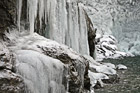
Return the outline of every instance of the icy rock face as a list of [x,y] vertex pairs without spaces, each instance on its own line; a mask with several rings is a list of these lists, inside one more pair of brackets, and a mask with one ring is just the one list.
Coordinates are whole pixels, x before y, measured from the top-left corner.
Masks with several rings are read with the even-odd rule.
[[85,3],[87,7],[86,6],[86,10],[88,14],[92,20],[92,21],[94,25],[97,29],[97,33],[103,34],[101,35],[107,34],[115,36],[115,37],[118,41],[118,44],[119,50],[130,53],[129,52],[135,55],[139,55],[140,53],[140,42],[139,44],[140,38],[140,29],[139,31],[140,23],[139,25],[140,19],[139,20],[140,16],[140,1],[138,0],[87,0],[87,2]]
[[[89,90],[90,88],[90,80],[88,76],[88,72],[89,66],[88,62],[86,58],[78,54],[70,48],[64,45],[60,45],[60,44],[56,42],[45,38],[35,33],[30,35],[24,35],[22,34],[16,35],[16,39],[15,37],[15,33],[6,33],[6,35],[9,39],[13,45],[9,45],[9,43],[7,43],[7,46],[9,46],[9,49],[16,53],[17,57],[17,72],[23,76],[25,81],[25,83],[29,88],[30,91],[34,93],[38,93],[39,90],[42,93],[47,93],[44,91],[51,91],[51,93],[55,93],[55,89],[59,89],[60,93],[64,91],[64,92],[68,91],[71,93],[80,93],[84,91],[85,90]],[[43,85],[42,81],[38,82],[37,81],[41,75],[46,81],[52,78],[52,82],[54,79],[54,81],[58,83],[55,84],[53,81],[52,83],[54,88],[50,89],[50,87],[46,88],[44,88],[45,86],[48,87],[47,86],[49,83],[51,87],[50,81],[48,84]],[[36,84],[42,85],[43,90],[39,86],[35,86],[37,90],[33,90],[33,89],[31,86],[35,84]],[[57,61],[49,65],[49,63],[51,61],[56,60],[52,59],[53,58],[60,60],[61,61]],[[48,75],[48,74],[52,73],[53,77],[51,75],[47,76],[43,76],[42,75],[44,72],[44,75]],[[56,86],[62,84],[63,81],[64,85],[64,87],[62,86],[60,90],[60,86]],[[66,71],[67,69],[68,71],[68,73],[63,73],[63,71]],[[47,56],[53,57],[51,59],[50,61],[49,60],[49,58]],[[31,81],[30,80],[31,78],[35,78],[35,80]],[[27,74],[26,68],[23,67],[26,66],[27,68],[28,72]],[[48,72],[44,71],[44,69],[48,69]],[[58,74],[54,72],[58,70]],[[61,66],[61,62],[65,64],[63,64]],[[60,66],[58,65],[59,66],[56,65],[60,63]],[[64,70],[64,66],[63,68],[64,65],[66,69]],[[33,72],[37,72],[39,73],[32,73]],[[20,51],[21,49],[21,52],[18,52],[18,50]],[[49,66],[51,67],[49,70]],[[61,79],[61,81],[59,80],[57,79]],[[61,82],[57,82],[57,80],[59,81]],[[30,81],[31,83],[32,85],[30,85]],[[66,83],[64,82],[69,81]],[[31,75],[30,75],[31,73],[33,74]],[[38,74],[40,75],[38,76],[37,74]],[[30,71],[31,69],[31,72],[28,71]],[[20,65],[21,63],[21,67]],[[43,69],[42,67],[43,65]],[[60,77],[59,75],[60,73]]]
[[24,93],[24,88],[25,88],[23,80],[20,76],[16,74],[9,70],[3,69],[5,70],[0,70],[0,93]]
[[22,77],[21,77],[17,74],[15,74],[14,70],[13,66],[14,68],[14,59],[13,54],[10,53],[8,49],[0,39],[0,93],[23,93],[24,91],[24,87],[25,89],[24,83]]
[[[20,23],[25,25],[29,24],[29,29],[31,34],[32,33],[35,31],[40,34],[50,39],[52,39],[62,44],[65,44],[72,48],[79,53],[84,54],[89,54],[88,39],[87,32],[88,34],[87,27],[87,22],[84,9],[84,5],[77,0],[27,0],[27,3],[21,3],[21,1],[19,0],[20,1],[18,5],[19,5],[18,11],[18,18],[17,22],[19,26],[19,30],[21,28]],[[28,10],[26,11],[24,12],[26,13],[22,13],[23,10],[20,8],[23,7]],[[21,16],[27,13],[26,17],[23,19],[21,19]],[[21,21],[25,21],[26,19],[26,24],[21,22]],[[25,2],[24,0],[23,2]],[[25,7],[26,6],[28,7]]]

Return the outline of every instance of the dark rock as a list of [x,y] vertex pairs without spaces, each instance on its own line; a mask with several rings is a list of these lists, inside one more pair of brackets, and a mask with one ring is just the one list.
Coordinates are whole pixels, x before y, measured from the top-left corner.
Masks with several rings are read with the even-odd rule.
[[12,26],[10,25],[15,25],[16,11],[16,7],[17,3],[16,5],[16,0],[0,0],[0,34],[2,34],[7,28],[8,27]]
[[93,87],[96,89],[103,88],[102,82],[101,81],[97,81],[96,85]]
[[94,28],[92,23],[91,20],[85,10],[86,21],[87,25],[88,37],[89,50],[91,58],[92,57],[94,57],[95,46],[95,42],[96,32],[97,29]]
[[24,90],[25,86],[21,77],[17,75],[9,70],[3,69],[5,70],[0,70],[0,93],[24,93],[24,92],[25,88]]
[[2,49],[0,51],[0,93],[24,93],[24,88],[25,88],[23,80],[21,77],[13,72],[14,64],[14,60],[15,62],[13,54],[10,53],[6,46],[2,45],[1,44]]
[[105,83],[110,84],[118,83],[120,79],[119,75],[115,74],[117,75],[109,75],[109,79],[105,79],[101,80]]

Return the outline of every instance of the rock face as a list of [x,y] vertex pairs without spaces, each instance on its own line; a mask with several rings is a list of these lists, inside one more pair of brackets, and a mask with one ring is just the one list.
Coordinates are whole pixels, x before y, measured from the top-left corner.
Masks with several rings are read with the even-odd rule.
[[0,93],[24,93],[24,89],[25,87],[23,81],[23,79],[18,75],[9,70],[3,69],[5,70],[0,70]]
[[0,51],[0,93],[23,93],[24,91],[25,86],[23,81],[22,77],[17,74],[15,74],[14,67],[14,61],[15,63],[13,55],[11,54],[7,48],[8,47],[2,46],[4,44],[0,43],[1,44]]
[[94,57],[95,49],[95,44],[96,30],[98,30],[93,27],[93,22],[92,24],[91,20],[85,10],[86,19],[87,25],[88,37],[89,51],[91,57]]
[[18,0],[3,0],[1,1],[0,2],[0,21],[1,19],[0,24],[0,33],[3,33],[4,31],[4,30],[8,29],[6,28],[12,26],[10,25],[15,25],[16,17],[16,1]]

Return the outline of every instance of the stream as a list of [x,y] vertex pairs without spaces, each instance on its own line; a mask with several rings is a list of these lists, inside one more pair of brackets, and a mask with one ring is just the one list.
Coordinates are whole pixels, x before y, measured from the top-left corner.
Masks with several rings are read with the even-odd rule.
[[128,67],[128,69],[126,70],[118,70],[117,74],[118,73],[120,77],[120,79],[119,83],[111,84],[105,84],[104,88],[98,89],[95,90],[95,93],[140,93],[140,56],[135,56],[137,57],[129,57],[122,59],[107,59],[103,61],[105,62],[109,62],[115,64],[115,65],[122,64]]

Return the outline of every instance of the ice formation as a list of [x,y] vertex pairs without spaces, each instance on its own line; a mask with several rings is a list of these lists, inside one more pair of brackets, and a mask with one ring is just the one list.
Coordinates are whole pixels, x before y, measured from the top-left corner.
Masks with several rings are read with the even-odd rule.
[[[80,92],[80,90],[84,89],[85,79],[85,73],[89,72],[88,71],[87,65],[88,67],[88,61],[81,55],[77,53],[67,46],[62,44],[57,43],[57,42],[46,38],[35,33],[28,35],[26,35],[26,32],[22,33],[18,33],[18,34],[13,31],[9,32],[11,33],[6,33],[7,38],[8,37],[12,44],[8,48],[14,53],[16,57],[15,57],[17,61],[16,62],[17,74],[20,74],[23,78],[25,80],[25,84],[27,87],[27,93],[38,93],[38,91],[42,93],[66,93],[66,91],[75,91],[73,90],[77,88],[78,92]],[[78,84],[78,87],[73,86],[69,86],[68,80],[72,82],[69,84]],[[72,87],[74,87],[75,88],[70,90],[68,89]],[[45,84],[45,81],[42,85],[42,83],[44,79],[46,82]],[[53,81],[52,82],[47,82],[47,80]],[[31,80],[34,76],[35,80]],[[40,85],[34,86],[36,83]],[[42,86],[42,90],[39,86]],[[36,90],[33,90],[33,88],[36,88]],[[45,90],[43,87],[46,87]],[[38,73],[33,73],[36,72]],[[43,73],[43,77],[42,75]],[[38,82],[37,80],[38,78]],[[80,89],[79,87],[80,85]]]
[[[97,0],[86,0],[88,1],[80,0],[74,0],[76,1],[70,0],[27,0],[27,23],[29,23],[29,27],[30,33],[33,33],[37,28],[38,30],[37,32],[46,37],[54,40],[62,44],[65,44],[72,48],[79,53],[84,54],[89,54],[89,50],[87,37],[87,27],[84,10],[85,10],[92,20],[92,22],[95,28],[97,28],[97,33],[101,34],[102,35],[112,35],[117,39],[118,43],[117,48],[118,46],[118,55],[116,55],[117,58],[120,54],[121,53],[119,51],[124,52],[130,53],[135,55],[139,55],[139,49],[140,45],[139,40],[140,40],[139,31],[139,23],[138,25],[139,15],[138,11],[139,9],[139,1],[131,0],[122,1],[118,0],[111,0],[113,1],[107,0],[103,1]],[[18,13],[18,26],[20,31],[20,23],[22,20],[20,19],[22,14],[21,10],[23,5],[21,4],[22,0],[19,0]],[[111,53],[106,53],[107,56]],[[115,48],[117,47],[112,46],[110,47]],[[137,20],[136,22],[134,21]]]
[[66,93],[66,90],[63,84],[62,83],[63,76],[64,64],[58,60],[47,56],[42,54],[41,53],[30,50],[18,50],[20,51],[16,51],[16,63],[17,73],[19,73],[24,79],[24,81],[27,86],[26,92],[27,90],[28,92],[26,93]]
[[[84,6],[81,2],[77,4],[78,1],[64,0],[27,0],[27,15],[28,19],[27,19],[29,23],[29,27],[30,33],[33,33],[37,27],[40,29],[40,31],[39,33],[46,37],[54,40],[62,44],[65,44],[72,48],[79,53],[84,54],[89,54],[89,50],[87,36],[87,27],[84,10]],[[19,10],[18,19],[18,23],[19,25],[21,20],[20,17],[22,14],[21,15],[21,10],[22,4],[19,4],[18,12]],[[36,25],[36,21],[38,16],[40,17],[38,18],[40,26]],[[42,30],[43,28],[43,32],[41,32],[41,28]],[[22,1],[18,0],[20,1],[19,3]],[[42,27],[45,26],[45,28]]]

